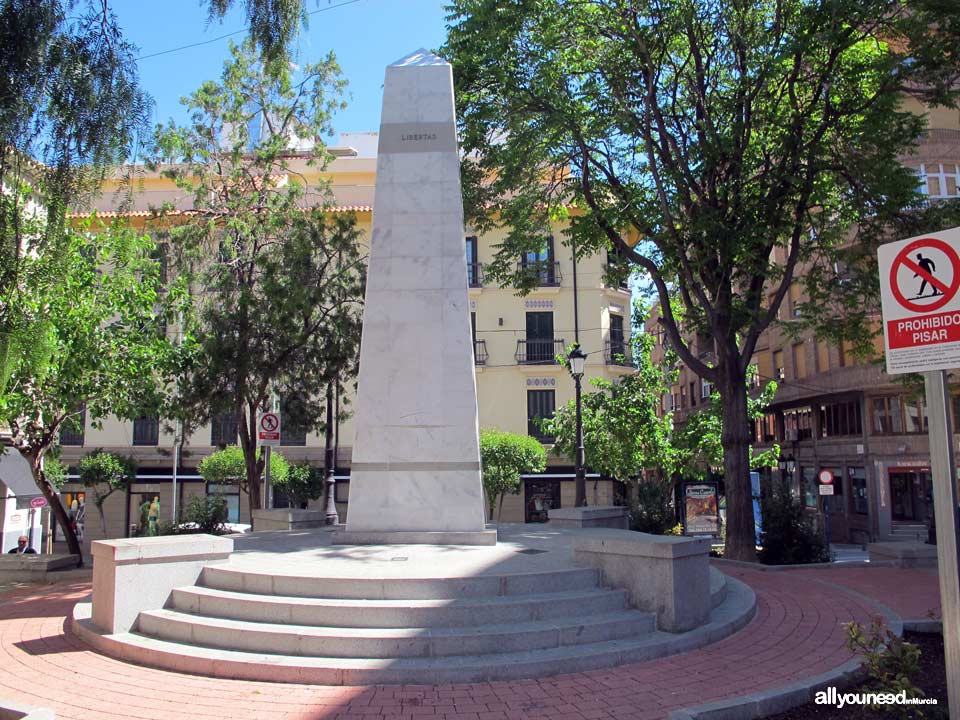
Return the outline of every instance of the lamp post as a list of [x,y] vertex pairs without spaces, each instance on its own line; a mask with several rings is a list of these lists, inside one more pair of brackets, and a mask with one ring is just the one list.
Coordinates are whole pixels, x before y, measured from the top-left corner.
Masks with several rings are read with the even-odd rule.
[[585,474],[585,451],[583,439],[581,384],[587,357],[578,344],[574,345],[568,356],[569,370],[575,382],[576,428],[576,454],[575,507],[586,507]]
[[326,398],[325,460],[324,466],[326,495],[325,510],[325,525],[339,525],[339,518],[335,503],[335,479],[334,475],[335,455],[333,441],[333,419],[334,385],[332,382],[327,385]]

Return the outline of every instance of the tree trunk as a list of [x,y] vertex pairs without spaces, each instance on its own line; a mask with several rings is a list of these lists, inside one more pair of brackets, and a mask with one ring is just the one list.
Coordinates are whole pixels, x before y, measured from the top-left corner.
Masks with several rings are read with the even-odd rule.
[[81,547],[70,521],[69,517],[53,487],[47,479],[41,467],[42,459],[42,454],[35,454],[21,450],[21,454],[29,463],[34,481],[47,501],[64,535],[69,553],[78,556],[77,567],[83,567],[83,557]]
[[720,389],[722,404],[722,445],[724,453],[724,474],[726,505],[726,537],[724,555],[727,559],[755,562],[756,556],[752,493],[749,472],[750,429],[748,416],[746,379],[733,362],[724,367],[718,367],[723,377]]
[[253,523],[253,511],[262,507],[261,498],[262,483],[260,475],[259,464],[257,461],[257,447],[254,440],[251,447],[241,441],[244,457],[246,473],[246,485],[248,492],[250,519],[251,527]]

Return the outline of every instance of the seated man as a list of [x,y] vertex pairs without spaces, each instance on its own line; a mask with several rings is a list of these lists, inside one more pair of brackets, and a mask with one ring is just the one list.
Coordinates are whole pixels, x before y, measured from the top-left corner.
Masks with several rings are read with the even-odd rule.
[[36,554],[36,551],[28,545],[28,537],[22,534],[18,539],[17,546],[8,551],[8,554]]

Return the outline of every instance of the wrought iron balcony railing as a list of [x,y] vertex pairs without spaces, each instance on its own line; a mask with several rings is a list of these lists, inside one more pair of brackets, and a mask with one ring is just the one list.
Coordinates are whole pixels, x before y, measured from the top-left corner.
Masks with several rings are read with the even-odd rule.
[[562,276],[559,262],[535,261],[537,262],[521,261],[517,266],[519,271],[525,274],[533,275],[537,280],[537,284],[541,287],[560,287],[562,280]]
[[609,365],[616,365],[630,367],[634,366],[633,365],[630,343],[625,340],[606,340],[604,353],[605,363]]
[[488,359],[488,353],[486,347],[486,340],[474,340],[474,357],[476,366],[485,366]]
[[518,340],[515,358],[518,364],[552,365],[557,363],[556,356],[564,353],[565,343],[563,339],[529,339],[525,340]]
[[467,263],[468,283],[468,287],[475,288],[479,288],[483,286],[483,274],[482,269],[479,263]]

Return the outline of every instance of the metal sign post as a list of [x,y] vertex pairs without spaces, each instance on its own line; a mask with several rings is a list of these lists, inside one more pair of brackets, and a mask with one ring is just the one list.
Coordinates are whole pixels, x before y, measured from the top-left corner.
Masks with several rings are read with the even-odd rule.
[[929,436],[937,542],[939,580],[949,711],[951,716],[960,713],[960,566],[958,562],[958,504],[955,463],[950,414],[950,401],[946,371],[924,372],[928,412]]
[[940,591],[948,697],[950,715],[960,717],[960,566],[958,562],[958,494],[946,370],[960,368],[960,227],[883,245],[878,250],[886,364],[888,374],[923,372],[925,379]]

